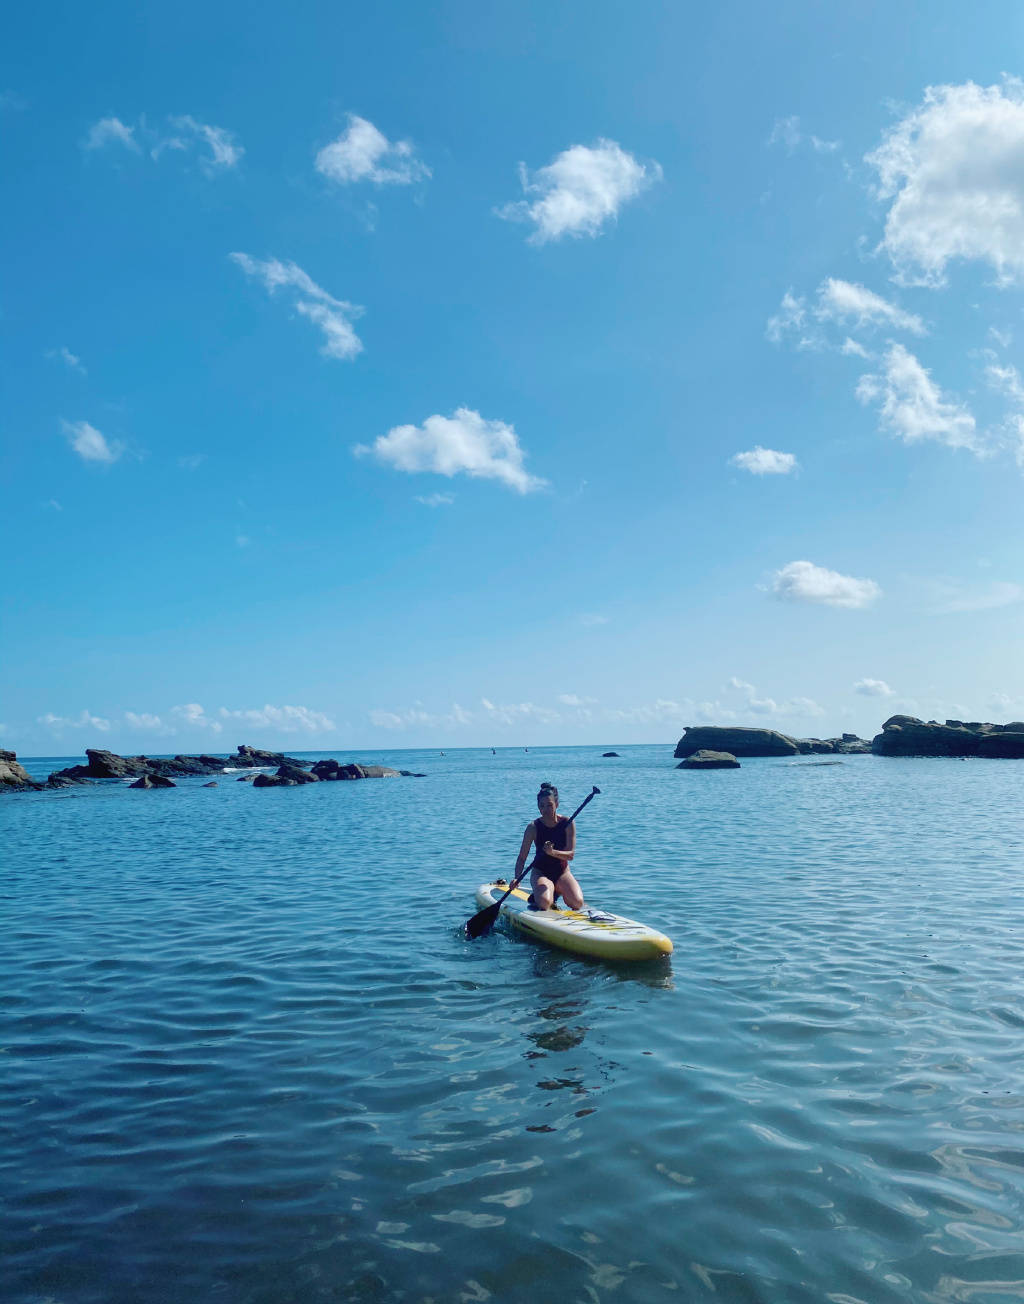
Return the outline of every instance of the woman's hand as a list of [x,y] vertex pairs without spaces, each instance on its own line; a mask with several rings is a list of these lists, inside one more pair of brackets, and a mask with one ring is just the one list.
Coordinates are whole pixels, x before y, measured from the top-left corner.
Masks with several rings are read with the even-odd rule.
[[550,856],[554,850],[553,844],[551,840],[547,840],[543,846],[543,850],[545,854]]

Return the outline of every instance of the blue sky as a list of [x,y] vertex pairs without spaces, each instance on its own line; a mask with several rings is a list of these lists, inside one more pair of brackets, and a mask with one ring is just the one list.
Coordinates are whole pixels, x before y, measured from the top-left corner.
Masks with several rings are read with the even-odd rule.
[[688,723],[768,724],[802,736],[875,731],[892,712],[1002,720],[1024,717],[1023,381],[1024,93],[1007,56],[1020,46],[1024,15],[1016,3],[913,5],[546,3],[298,4],[287,11],[230,4],[39,6],[13,15],[0,61],[8,277],[0,288],[4,513],[7,528],[0,744],[27,754],[65,754],[100,744],[122,751],[232,750],[239,741],[306,749],[673,741]]

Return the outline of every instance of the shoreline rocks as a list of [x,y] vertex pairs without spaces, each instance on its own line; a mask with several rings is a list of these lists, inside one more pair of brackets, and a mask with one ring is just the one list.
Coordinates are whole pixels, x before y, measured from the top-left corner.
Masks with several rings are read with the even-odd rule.
[[948,720],[943,724],[904,715],[894,715],[883,724],[882,731],[872,740],[871,749],[875,755],[894,757],[906,756],[925,757],[990,757],[1004,759],[1024,759],[1024,721],[1015,721],[1002,725],[989,723]]
[[872,743],[853,734],[845,733],[840,737],[797,739],[775,730],[743,727],[713,726],[688,726],[674,751],[674,758],[684,758],[700,750],[713,750],[726,752],[738,757],[793,756],[799,754],[868,754],[872,749]]

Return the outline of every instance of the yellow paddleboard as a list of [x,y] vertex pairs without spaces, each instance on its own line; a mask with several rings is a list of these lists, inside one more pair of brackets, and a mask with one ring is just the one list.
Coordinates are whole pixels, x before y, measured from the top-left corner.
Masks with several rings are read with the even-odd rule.
[[[609,960],[649,960],[672,952],[673,944],[667,936],[637,921],[588,907],[581,911],[553,909],[545,912],[528,907],[528,891],[517,887],[501,905],[500,915],[513,927],[530,936],[566,950]],[[481,884],[476,893],[476,902],[481,909],[496,903],[508,889],[508,882],[500,882]]]

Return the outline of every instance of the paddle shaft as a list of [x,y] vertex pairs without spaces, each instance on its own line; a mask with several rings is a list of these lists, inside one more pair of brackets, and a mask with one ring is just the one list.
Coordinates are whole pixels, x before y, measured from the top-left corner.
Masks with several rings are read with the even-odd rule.
[[[480,911],[467,922],[466,931],[471,936],[475,936],[476,932],[473,926],[476,920],[489,916],[488,922],[492,922],[497,918],[501,906],[526,875],[526,866],[522,873],[514,879],[508,889],[498,901]],[[571,824],[593,798],[600,793],[600,789],[595,786],[589,794],[569,818],[568,823]]]

